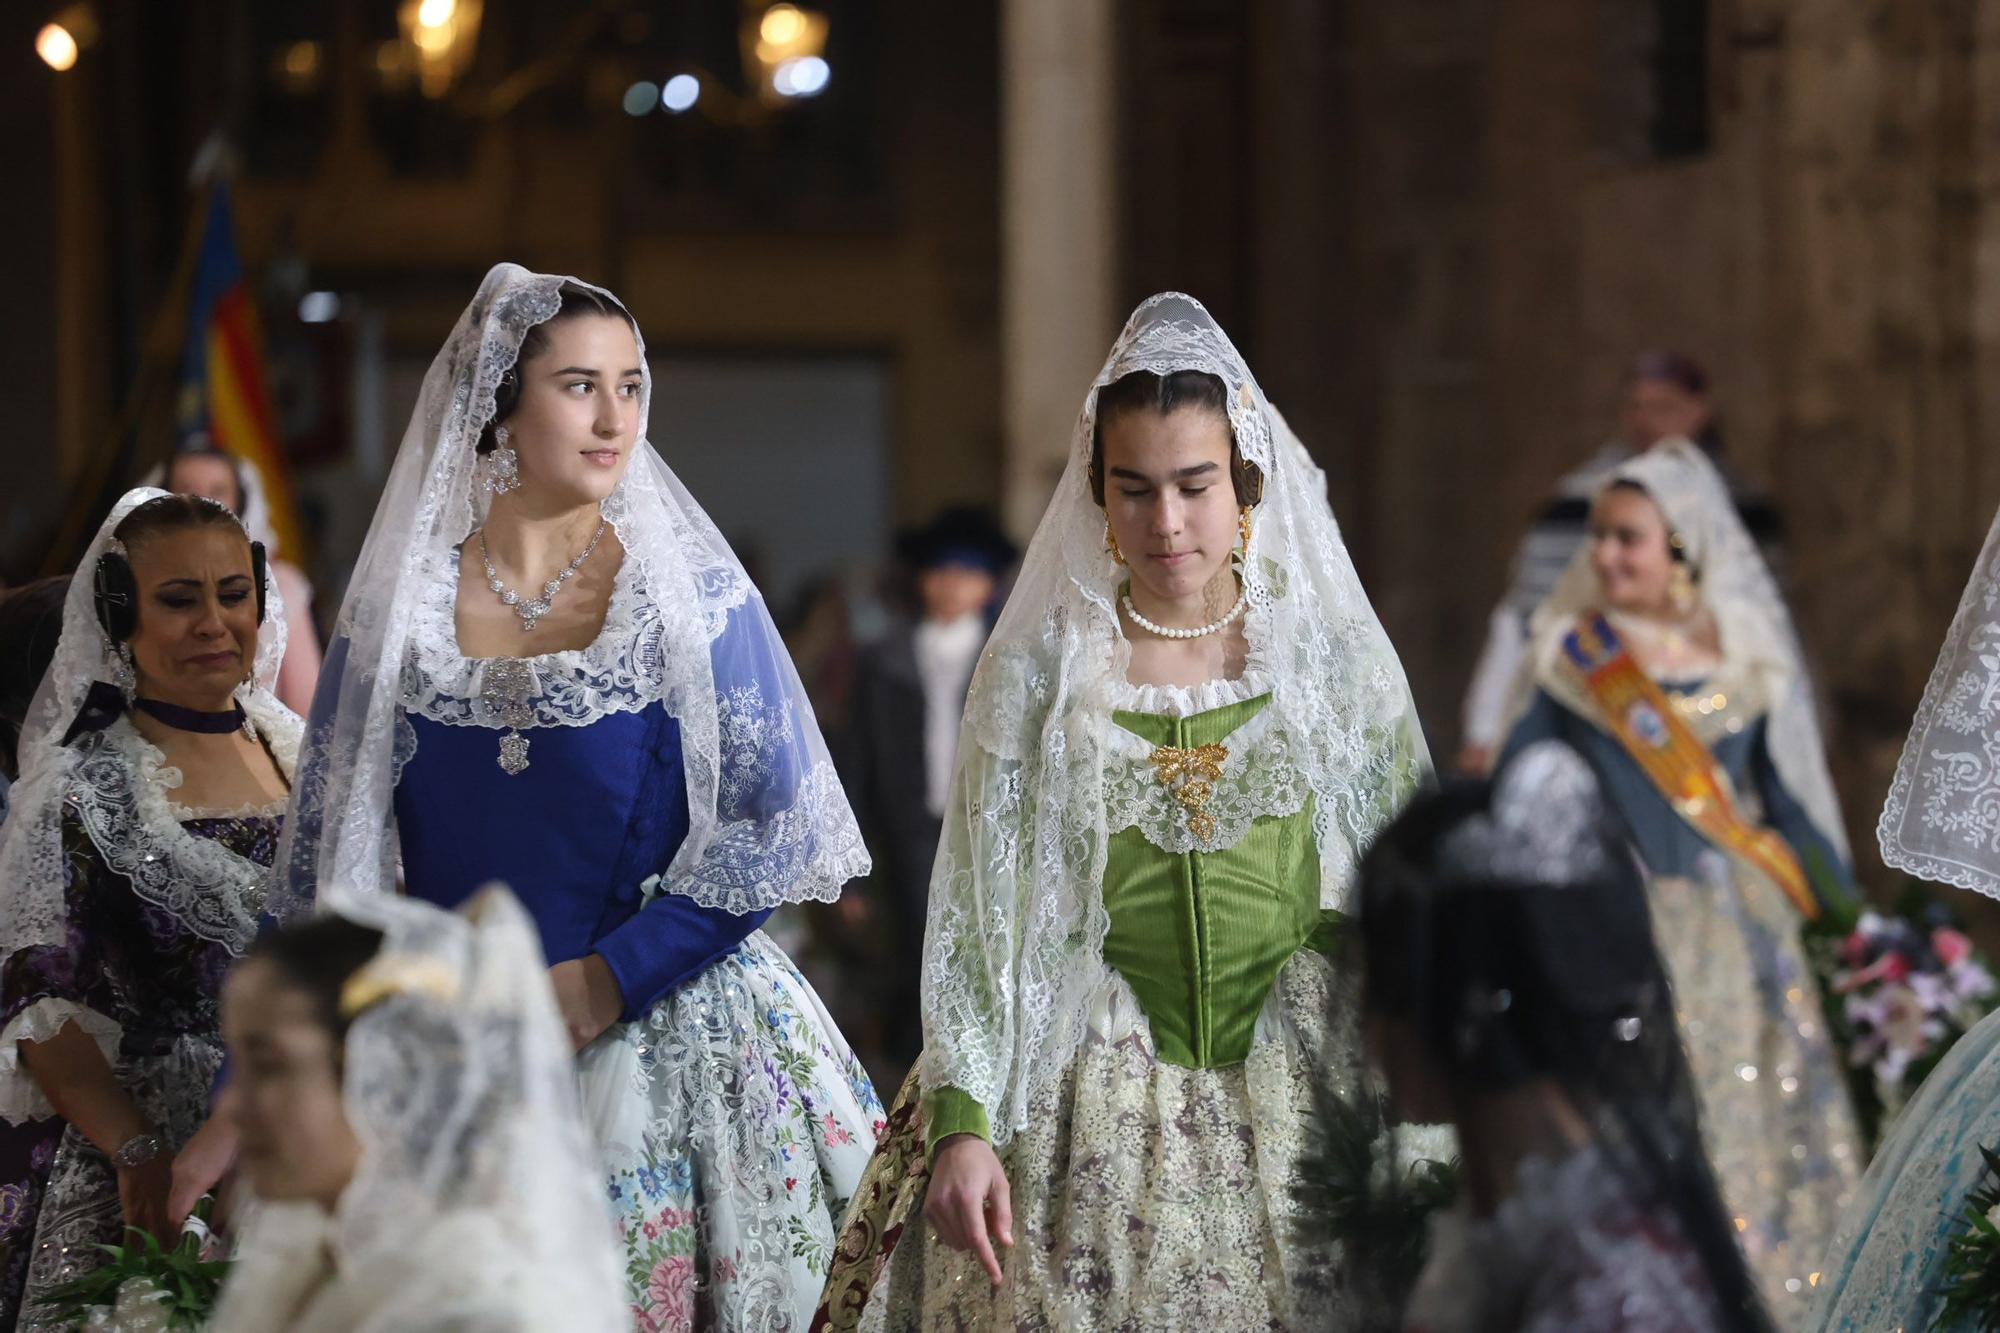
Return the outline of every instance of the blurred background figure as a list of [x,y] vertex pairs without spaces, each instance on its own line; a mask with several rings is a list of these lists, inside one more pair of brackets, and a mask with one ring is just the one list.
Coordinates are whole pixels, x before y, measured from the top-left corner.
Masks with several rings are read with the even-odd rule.
[[216,1111],[236,1125],[243,1141],[245,1176],[260,1206],[249,1216],[212,1327],[218,1333],[362,1333],[369,1330],[476,1329],[486,1333],[616,1333],[633,1328],[569,1070],[568,1048],[532,920],[506,889],[492,885],[451,915],[407,898],[381,904],[361,921],[329,913],[266,933],[229,976],[222,1005],[234,1072]]
[[287,639],[276,690],[277,698],[301,716],[309,712],[322,658],[321,638],[316,623],[312,585],[300,567],[279,555],[280,540],[271,522],[257,465],[210,446],[178,450],[163,467],[154,469],[141,484],[158,486],[173,493],[197,495],[220,503],[237,515],[253,539],[262,542],[270,554],[266,567],[284,598]]
[[886,1024],[884,1058],[895,1065],[890,1085],[898,1084],[921,1047],[918,983],[930,879],[953,773],[966,694],[1017,552],[987,510],[961,505],[940,511],[925,525],[900,535],[898,561],[914,582],[914,603],[857,661],[847,740],[847,787],[876,863],[870,900],[887,918],[886,942],[891,951],[879,976]]
[[1513,724],[1499,762],[1501,772],[1544,739],[1564,741],[1588,762],[1647,874],[1655,924],[1703,1113],[1703,1138],[1767,1307],[1788,1327],[1803,1316],[1834,1222],[1865,1162],[1865,1148],[1804,936],[1809,923],[1837,929],[1852,920],[1857,890],[1813,699],[1788,610],[1711,462],[1694,444],[1676,438],[1617,467],[1592,506],[1590,536],[1532,619],[1530,647],[1512,699]]
[[[1602,485],[1619,465],[1667,440],[1686,439],[1698,445],[1720,466],[1722,440],[1706,372],[1691,357],[1657,349],[1633,358],[1620,394],[1617,434],[1585,462],[1562,477],[1515,553],[1507,593],[1489,617],[1486,637],[1464,700],[1458,769],[1475,777],[1488,773],[1504,733],[1507,694],[1527,647],[1529,617],[1553,590],[1559,577],[1588,535],[1591,504]],[[1770,557],[1777,542],[1777,520],[1769,504],[1753,494],[1736,496],[1746,524]]]
[[[67,576],[53,576],[0,593],[0,826],[5,824],[8,790],[19,775],[19,740],[29,704],[54,655],[60,636],[64,601],[70,580]],[[25,1282],[36,1216],[63,1121],[50,1118],[15,1124],[0,1118],[0,1327],[10,1326]]]
[[0,592],[0,824],[6,819],[8,789],[19,776],[18,751],[21,731],[31,700],[52,659],[61,633],[63,603],[71,579],[61,574]]
[[1433,1218],[1428,1259],[1401,1326],[1409,1333],[1713,1333],[1769,1329],[1701,1145],[1697,1102],[1676,1031],[1671,988],[1653,941],[1646,892],[1585,763],[1561,743],[1528,747],[1494,783],[1465,783],[1419,797],[1376,841],[1363,861],[1359,891],[1364,1023],[1372,1058],[1387,1076],[1395,1112],[1406,1122],[1453,1124],[1461,1149],[1457,1207]]

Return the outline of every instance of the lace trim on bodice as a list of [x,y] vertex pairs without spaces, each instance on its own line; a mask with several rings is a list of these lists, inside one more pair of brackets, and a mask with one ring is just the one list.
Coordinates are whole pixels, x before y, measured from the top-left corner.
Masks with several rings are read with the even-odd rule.
[[456,607],[460,568],[458,550],[447,551],[424,576],[401,685],[402,703],[407,710],[443,724],[507,728],[586,726],[612,713],[636,712],[664,699],[675,713],[678,684],[691,678],[686,655],[706,651],[713,636],[699,615],[684,615],[664,606],[651,594],[642,559],[628,544],[614,581],[603,627],[592,643],[583,648],[517,657],[467,658],[457,641]]
[[227,808],[205,808],[189,807],[170,799],[168,804],[176,820],[183,823],[234,820],[276,820],[282,818],[288,808],[289,798],[282,798],[266,803],[247,803]]
[[[108,868],[128,879],[138,897],[170,913],[192,933],[240,956],[255,937],[272,872],[213,839],[198,836],[182,826],[186,820],[221,816],[191,812],[174,802],[170,794],[184,781],[180,771],[167,763],[163,752],[140,735],[128,718],[122,718],[81,743],[66,803]],[[275,701],[254,693],[243,699],[246,712],[288,783],[295,771],[300,738],[299,721]]]
[[[1169,854],[1215,853],[1236,845],[1260,817],[1290,817],[1303,809],[1311,789],[1286,731],[1276,722],[1276,712],[1267,706],[1221,741],[1218,754],[1186,756],[1198,764],[1205,760],[1215,767],[1191,771],[1161,766],[1162,748],[1113,722],[1107,729],[1104,783],[1107,834],[1136,827],[1150,844]],[[1128,687],[1162,708],[1126,709],[1186,719],[1259,697],[1248,676],[1242,681],[1216,681],[1188,690],[1177,687]],[[1183,789],[1189,782],[1205,784],[1196,819]],[[1211,698],[1223,700],[1218,704],[1198,706]]]
[[1185,718],[1250,700],[1271,691],[1272,683],[1268,672],[1256,668],[1236,678],[1213,679],[1192,686],[1137,684],[1121,679],[1114,680],[1110,687],[1111,706],[1118,710]]

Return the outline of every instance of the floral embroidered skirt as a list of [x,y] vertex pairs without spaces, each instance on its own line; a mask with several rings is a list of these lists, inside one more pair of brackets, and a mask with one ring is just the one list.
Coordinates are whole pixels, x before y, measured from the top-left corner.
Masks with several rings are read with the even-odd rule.
[[585,1116],[604,1152],[609,1200],[623,1251],[635,1326],[644,1333],[690,1330],[803,1330],[825,1281],[836,1228],[874,1147],[884,1115],[871,1083],[810,987],[780,950],[759,932],[635,1022],[615,1026],[582,1053],[579,1073]]
[[1357,1063],[1350,1006],[1335,999],[1338,982],[1325,958],[1304,951],[1289,963],[1265,1004],[1251,1056],[1242,1065],[1198,1070],[1159,1061],[1143,1014],[1126,983],[1110,970],[1092,1008],[1089,1038],[1075,1059],[1035,1091],[1028,1128],[1016,1134],[1002,1155],[1011,1186],[1016,1246],[1001,1253],[1007,1281],[996,1290],[973,1258],[935,1242],[921,1212],[928,1171],[914,1075],[903,1093],[841,1236],[834,1272],[814,1324],[815,1330],[1228,1330],[1359,1329],[1362,1313],[1345,1286],[1337,1254],[1294,1237],[1295,1187],[1312,1114],[1314,1081],[1327,1076],[1344,1095]]
[[1779,1327],[1796,1327],[1813,1299],[1835,1225],[1865,1162],[1846,1084],[1831,1042],[1819,992],[1799,938],[1799,917],[1780,889],[1754,870],[1735,866],[1733,876],[1710,881],[1658,876],[1649,887],[1656,934],[1674,988],[1677,1013],[1700,1103],[1704,1142],[1763,1298]]

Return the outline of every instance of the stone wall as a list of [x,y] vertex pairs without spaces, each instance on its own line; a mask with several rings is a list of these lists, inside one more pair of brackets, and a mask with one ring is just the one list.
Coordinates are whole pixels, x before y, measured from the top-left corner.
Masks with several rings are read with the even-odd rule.
[[1909,718],[2000,493],[2000,152],[2000,8],[1970,0],[1709,0],[1705,60],[1681,72],[1705,98],[1704,148],[1664,156],[1648,118],[1661,101],[1658,0],[1461,0],[1221,5],[1193,0],[1133,0],[1126,5],[1121,140],[1132,163],[1125,200],[1125,294],[1197,282],[1329,473],[1335,502],[1369,589],[1402,654],[1441,758],[1456,746],[1458,699],[1516,541],[1551,481],[1607,438],[1623,363],[1646,346],[1685,348],[1712,368],[1732,471],[1776,497],[1789,528],[1788,588],[1829,714],[1832,758],[1863,875],[1885,893],[1894,887],[1874,856],[1872,823]]
[[[1733,468],[1774,493],[1788,521],[1788,587],[1831,722],[1831,754],[1862,871],[1886,891],[1890,886],[1874,855],[1872,824],[1915,702],[2000,494],[2000,460],[1990,439],[2000,367],[2000,246],[2000,14],[1974,3],[1833,4],[1824,0],[1745,0],[1716,6],[1716,149],[1704,159],[1676,166],[1589,172],[1565,206],[1575,217],[1580,432],[1598,417],[1619,356],[1653,342],[1686,346],[1715,369]],[[1532,339],[1538,319],[1496,328],[1496,347]]]

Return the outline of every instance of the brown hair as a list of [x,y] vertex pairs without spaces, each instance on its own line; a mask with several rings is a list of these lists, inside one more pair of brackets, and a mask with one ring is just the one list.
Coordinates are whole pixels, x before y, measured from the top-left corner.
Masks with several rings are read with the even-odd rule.
[[547,349],[549,327],[559,322],[585,316],[617,317],[623,319],[637,337],[637,325],[628,311],[616,300],[592,288],[566,281],[559,288],[559,307],[552,316],[528,329],[512,366],[505,372],[495,390],[495,412],[483,428],[475,447],[477,454],[488,454],[498,446],[495,428],[511,416],[518,405],[521,392],[520,368]]
[[113,535],[129,549],[134,544],[169,533],[225,525],[231,528],[247,542],[249,538],[241,520],[226,506],[205,497],[183,494],[168,494],[145,502],[135,507],[116,527]]
[[305,994],[313,1006],[315,1021],[333,1037],[337,1061],[353,1016],[342,1015],[341,994],[348,980],[376,956],[384,941],[383,932],[336,915],[323,915],[278,928],[259,937],[245,954],[244,961],[258,959],[270,963],[284,979],[285,984]]
[[[1163,376],[1150,371],[1133,371],[1100,388],[1097,393],[1089,477],[1093,499],[1102,508],[1106,502],[1103,457],[1103,429],[1109,421],[1135,411],[1149,410],[1164,416],[1186,407],[1218,414],[1228,424],[1227,389],[1220,377],[1198,370],[1179,370]],[[1261,500],[1264,480],[1262,470],[1242,457],[1231,426],[1230,476],[1238,505],[1255,505]]]

